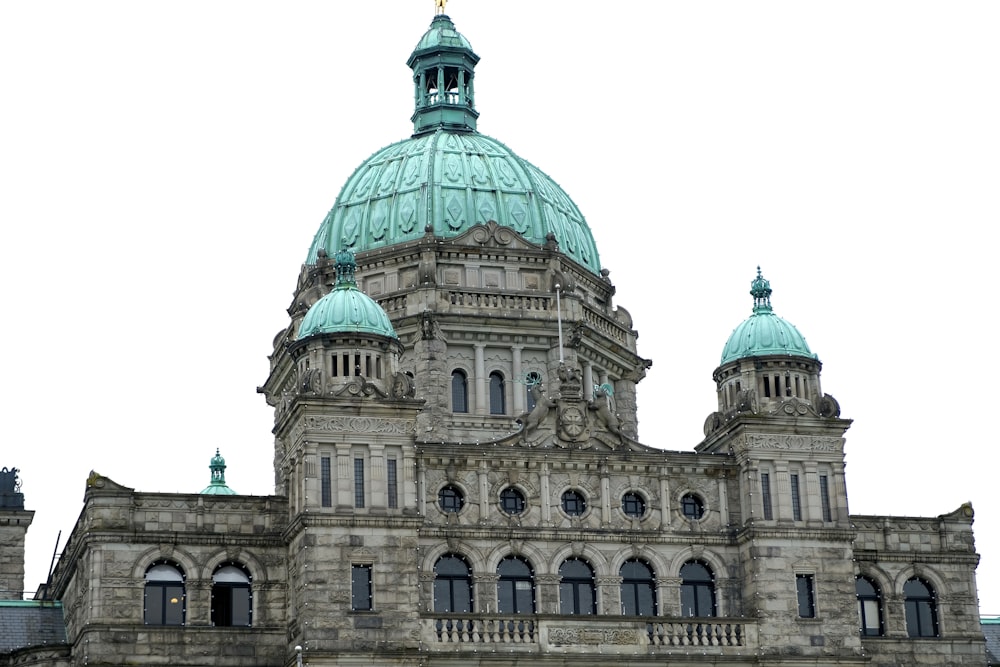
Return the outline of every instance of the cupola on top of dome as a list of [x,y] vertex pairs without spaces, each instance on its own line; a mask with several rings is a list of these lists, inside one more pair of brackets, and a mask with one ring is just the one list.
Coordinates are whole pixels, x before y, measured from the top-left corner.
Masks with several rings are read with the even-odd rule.
[[756,278],[752,281],[750,293],[754,298],[753,314],[734,329],[723,349],[720,366],[743,358],[776,355],[784,355],[802,357],[814,360],[818,357],[810,351],[805,339],[795,326],[774,314],[770,301],[772,291],[768,280],[764,278],[758,265]]
[[584,217],[573,201],[555,181],[500,142],[477,131],[478,112],[475,107],[474,70],[479,58],[448,16],[438,13],[406,62],[413,71],[414,99],[413,136],[379,150],[362,163],[348,179],[315,236],[305,262],[314,265],[321,250],[331,254],[342,247],[361,252],[417,240],[429,233],[438,238],[454,238],[476,225],[494,221],[519,233],[530,242],[544,247],[552,234],[562,252],[597,275],[601,269],[597,248]]
[[335,257],[336,280],[332,291],[321,298],[308,310],[299,328],[298,340],[314,335],[343,333],[370,334],[396,339],[398,338],[387,314],[375,301],[358,289],[355,279],[356,264],[353,253],[349,250],[340,250]]
[[226,465],[225,460],[221,455],[218,447],[215,455],[210,462],[211,478],[210,485],[205,488],[199,493],[203,495],[236,495],[236,492],[227,485],[225,479],[225,474]]

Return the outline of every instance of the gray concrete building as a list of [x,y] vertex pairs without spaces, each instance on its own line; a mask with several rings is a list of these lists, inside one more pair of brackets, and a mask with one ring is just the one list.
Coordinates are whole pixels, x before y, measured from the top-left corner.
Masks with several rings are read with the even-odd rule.
[[[639,355],[632,317],[621,307],[583,215],[555,180],[476,128],[475,67],[479,58],[448,17],[438,13],[409,58],[414,95],[413,136],[374,153],[351,175],[313,240],[259,391],[274,411],[274,496],[234,495],[224,482],[225,460],[216,451],[210,485],[200,494],[143,493],[93,472],[87,481],[84,506],[47,586],[34,600],[0,605],[0,665],[361,666],[661,665],[802,666],[987,665],[986,645],[978,614],[971,505],[930,518],[851,515],[843,445],[851,422],[821,385],[822,363],[796,328],[773,311],[771,286],[759,268],[750,281],[749,315],[731,332],[714,373],[719,407],[705,420],[703,440],[686,451],[666,451],[643,443],[636,414],[636,389],[653,362]],[[0,507],[0,583],[22,596],[24,535],[32,518],[22,501]],[[47,619],[45,640],[31,630],[28,614]]]

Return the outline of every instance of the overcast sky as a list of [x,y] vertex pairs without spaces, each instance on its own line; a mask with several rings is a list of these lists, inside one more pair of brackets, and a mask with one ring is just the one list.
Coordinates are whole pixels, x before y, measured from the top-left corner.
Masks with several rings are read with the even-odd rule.
[[[750,282],[758,264],[771,282],[775,312],[796,325],[823,362],[823,387],[855,422],[847,435],[848,488],[852,513],[936,516],[974,502],[981,612],[1000,615],[1000,518],[994,365],[1000,166],[1000,2],[982,1],[599,2],[452,0],[448,13],[482,58],[475,79],[481,131],[499,139],[561,184],[584,212],[617,291],[616,303],[633,314],[641,354],[655,362],[639,389],[640,440],[655,447],[689,451],[701,440],[704,418],[717,407],[712,373],[731,330],[751,312]],[[0,199],[4,429],[0,465],[20,467],[27,508],[37,511],[27,539],[27,590],[45,579],[59,530],[64,542],[78,514],[90,469],[142,491],[197,492],[209,482],[208,462],[218,446],[228,463],[227,480],[241,494],[273,493],[271,411],[254,389],[266,380],[272,336],[281,328],[310,241],[347,177],[371,152],[411,134],[412,91],[406,59],[433,16],[433,0],[83,2],[0,2]]]

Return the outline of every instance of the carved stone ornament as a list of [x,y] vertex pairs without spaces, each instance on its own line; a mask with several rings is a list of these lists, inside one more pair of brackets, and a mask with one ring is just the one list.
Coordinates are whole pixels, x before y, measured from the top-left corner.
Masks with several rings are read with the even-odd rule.
[[342,396],[346,394],[359,397],[369,397],[376,396],[380,398],[388,398],[388,394],[376,385],[363,376],[357,375],[340,389],[333,393],[337,396]]
[[415,387],[413,379],[405,373],[401,372],[397,372],[392,375],[392,382],[390,390],[390,396],[395,399],[415,398]]
[[631,629],[589,627],[584,628],[576,627],[566,628],[552,627],[548,633],[549,645],[599,645],[603,644],[622,645],[634,645],[638,643],[639,639],[637,632]]
[[820,416],[827,418],[839,418],[841,413],[840,405],[834,397],[829,394],[824,394],[823,397],[818,400],[816,408]]
[[837,452],[843,445],[843,438],[839,438],[816,436],[790,435],[778,434],[748,434],[745,441],[747,449],[809,451],[820,452]]
[[584,403],[580,401],[575,402],[561,401],[558,414],[559,438],[565,441],[576,443],[583,443],[590,437],[590,425]]
[[415,425],[415,420],[390,419],[363,417],[310,416],[305,419],[305,427],[309,430],[316,431],[366,433],[377,433],[401,435],[410,435],[414,433]]

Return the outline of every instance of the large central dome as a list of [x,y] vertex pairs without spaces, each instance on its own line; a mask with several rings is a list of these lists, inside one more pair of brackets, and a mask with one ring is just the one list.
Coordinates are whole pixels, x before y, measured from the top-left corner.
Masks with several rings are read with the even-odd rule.
[[477,56],[446,15],[437,15],[408,61],[414,73],[416,107],[413,116],[414,136],[381,149],[361,164],[347,181],[312,242],[306,262],[314,264],[321,248],[331,256],[345,246],[359,252],[416,240],[429,231],[439,238],[455,237],[475,225],[493,220],[516,231],[534,244],[544,245],[551,233],[562,252],[597,274],[601,269],[596,245],[584,218],[569,196],[548,176],[500,142],[477,132],[472,79]]

